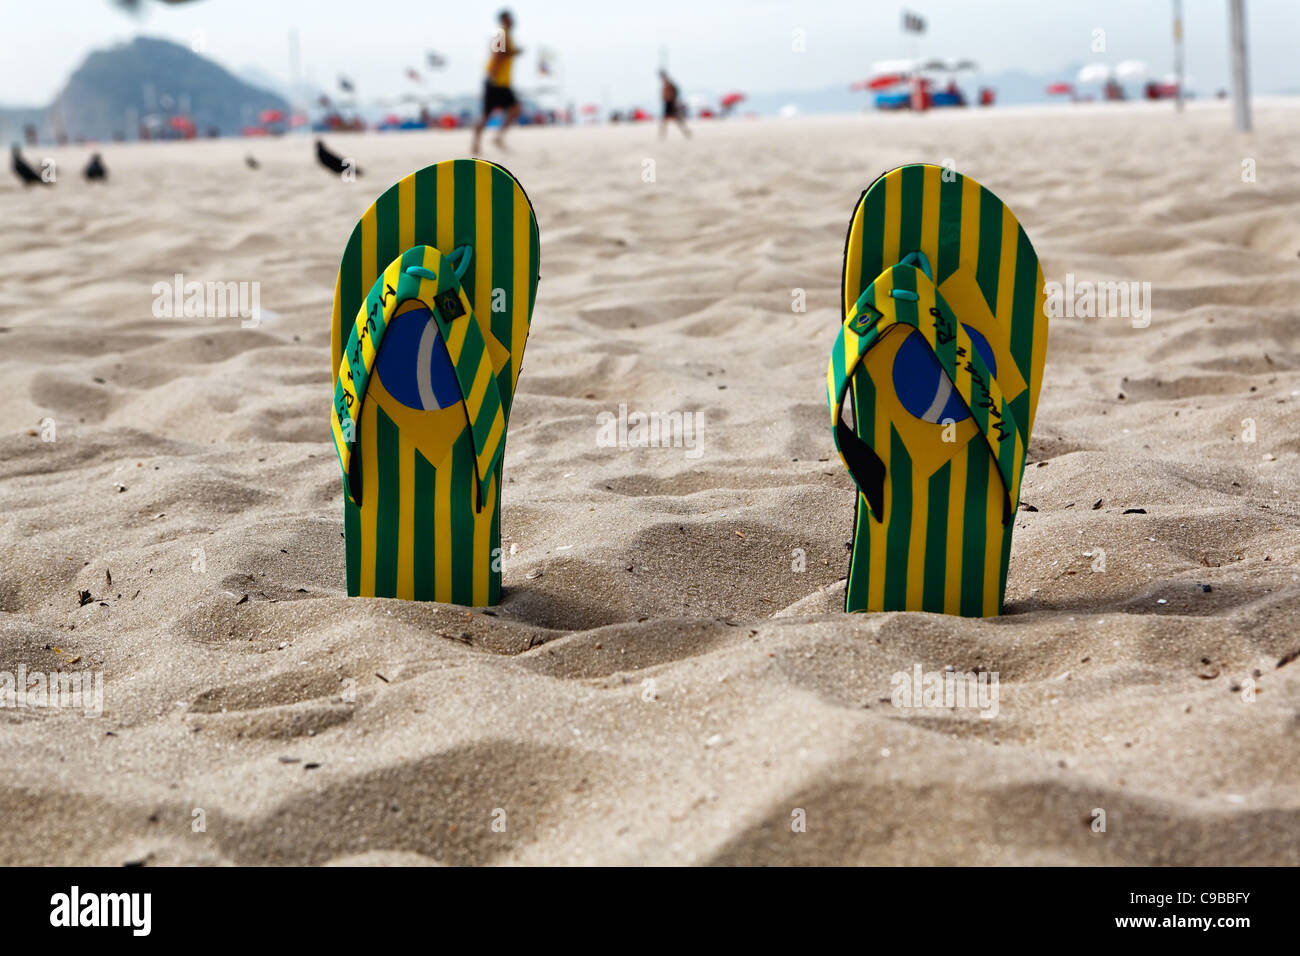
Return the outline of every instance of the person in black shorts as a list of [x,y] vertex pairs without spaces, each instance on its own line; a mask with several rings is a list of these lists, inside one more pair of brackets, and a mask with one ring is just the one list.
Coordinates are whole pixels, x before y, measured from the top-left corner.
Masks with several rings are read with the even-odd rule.
[[504,138],[505,131],[519,118],[521,106],[511,86],[512,61],[523,51],[514,45],[512,37],[513,18],[510,10],[502,10],[498,16],[500,27],[495,33],[491,44],[484,89],[483,111],[473,133],[472,154],[478,155],[482,132],[492,114],[499,110],[505,111],[505,120],[494,141],[499,148],[505,149]]
[[663,104],[663,112],[660,127],[660,139],[665,138],[668,120],[672,119],[677,122],[686,138],[690,138],[691,134],[685,123],[684,116],[684,108],[679,99],[678,87],[672,82],[665,70],[660,69],[659,74],[662,84],[661,93]]

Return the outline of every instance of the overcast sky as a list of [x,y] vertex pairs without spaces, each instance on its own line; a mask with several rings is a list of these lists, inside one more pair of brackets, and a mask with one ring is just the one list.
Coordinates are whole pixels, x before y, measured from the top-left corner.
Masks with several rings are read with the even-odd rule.
[[[1017,68],[1033,72],[1062,71],[1066,64],[1141,58],[1158,76],[1172,68],[1171,0],[915,0],[904,5],[886,0],[752,0],[520,0],[508,4],[516,14],[516,43],[527,50],[515,70],[515,83],[525,88],[538,84],[535,53],[542,45],[557,52],[566,97],[578,101],[653,103],[658,93],[653,81],[661,50],[667,49],[670,69],[686,92],[731,89],[770,92],[846,85],[867,75],[875,60],[914,55],[974,58],[988,73]],[[132,16],[108,0],[0,0],[0,104],[45,105],[88,52],[142,33],[183,41],[236,72],[250,66],[288,80],[290,29],[299,31],[304,78],[331,89],[339,72],[354,78],[363,97],[387,97],[410,90],[405,67],[423,67],[425,50],[438,50],[448,62],[432,79],[436,89],[452,94],[478,91],[499,0],[201,0],[177,7],[143,0],[144,15]],[[1247,0],[1253,93],[1300,91],[1300,0]],[[1184,0],[1187,71],[1192,84],[1204,95],[1228,85],[1227,0]],[[898,24],[903,6],[925,17],[929,31],[917,42],[904,38]],[[1105,30],[1106,53],[1091,52],[1095,29]],[[794,51],[795,30],[804,31],[807,52]]]

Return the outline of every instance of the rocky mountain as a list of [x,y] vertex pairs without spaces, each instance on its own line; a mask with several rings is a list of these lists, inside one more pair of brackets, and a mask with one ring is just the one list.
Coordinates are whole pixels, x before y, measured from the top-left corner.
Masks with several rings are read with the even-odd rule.
[[92,52],[74,72],[46,111],[40,128],[43,139],[63,131],[70,139],[106,140],[120,134],[134,140],[136,124],[153,115],[164,126],[172,115],[187,115],[201,136],[216,131],[226,135],[238,132],[241,127],[255,123],[262,109],[289,109],[283,97],[243,81],[219,65],[184,46],[166,40],[141,36],[112,48]]

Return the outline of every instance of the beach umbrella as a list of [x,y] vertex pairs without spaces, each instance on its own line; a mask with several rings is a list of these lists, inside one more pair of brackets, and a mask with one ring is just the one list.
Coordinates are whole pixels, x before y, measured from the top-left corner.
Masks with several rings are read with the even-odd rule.
[[745,100],[745,94],[737,91],[733,91],[723,96],[720,101],[720,105],[726,109],[734,108],[736,105]]
[[1046,93],[1049,95],[1074,95],[1074,88],[1071,84],[1064,82],[1055,82],[1046,86]]
[[581,108],[581,112],[585,115],[591,116],[599,113],[600,109],[598,105],[594,104],[586,104]]
[[1087,65],[1080,69],[1076,77],[1077,82],[1085,84],[1104,83],[1111,79],[1111,71],[1109,66],[1103,63],[1094,63]]
[[890,74],[897,74],[905,76],[917,70],[917,61],[910,59],[892,59],[879,61],[872,64],[871,76],[875,77]]
[[1143,61],[1137,60],[1126,60],[1119,63],[1115,70],[1115,76],[1121,80],[1142,80],[1147,74],[1147,66]]
[[285,115],[283,111],[278,109],[265,109],[260,112],[258,118],[260,123],[266,124],[273,123],[280,123],[284,121]]
[[405,72],[407,77],[414,82],[419,83],[423,83],[423,78],[415,68],[407,68]]

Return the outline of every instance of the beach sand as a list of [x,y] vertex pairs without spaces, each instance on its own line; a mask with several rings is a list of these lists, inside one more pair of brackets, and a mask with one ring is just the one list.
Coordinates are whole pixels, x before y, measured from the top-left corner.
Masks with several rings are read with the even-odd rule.
[[[310,138],[100,147],[112,180],[94,188],[78,177],[89,147],[27,151],[59,162],[58,188],[38,192],[0,181],[0,382],[8,410],[0,444],[0,672],[102,671],[103,716],[50,708],[0,708],[0,862],[15,864],[682,863],[1300,864],[1300,659],[1300,491],[1300,120],[1292,102],[1259,103],[1254,136],[1234,135],[1227,104],[1196,104],[1180,119],[1168,105],[694,123],[695,140],[656,142],[653,126],[514,130],[504,161],[528,190],[541,225],[543,274],[506,452],[503,502],[504,602],[493,611],[345,597],[340,474],[329,439],[329,321],[336,265],[353,222],[383,188],[415,168],[465,151],[469,132],[326,137],[365,172],[348,185],[314,164]],[[1122,317],[1054,320],[1001,619],[841,613],[854,495],[833,448],[825,402],[825,365],[837,328],[843,235],[857,195],[883,170],[903,162],[949,160],[1009,202],[1037,246],[1048,280],[1151,282],[1151,326]],[[187,280],[258,282],[264,319],[155,317],[153,285],[179,273]],[[890,679],[915,669],[997,672],[998,710],[895,708]],[[602,448],[597,416],[631,410],[702,414],[698,458],[686,448]]]

